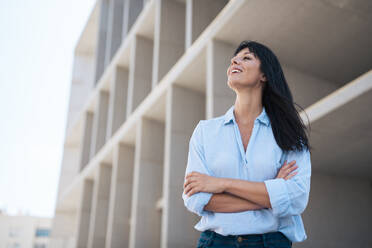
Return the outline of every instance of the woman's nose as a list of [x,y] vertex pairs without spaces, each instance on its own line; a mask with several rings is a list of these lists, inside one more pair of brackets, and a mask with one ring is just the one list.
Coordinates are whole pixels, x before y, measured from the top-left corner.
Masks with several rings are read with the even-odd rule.
[[235,64],[233,63],[238,64],[238,59],[235,57],[234,56],[231,60],[231,64]]

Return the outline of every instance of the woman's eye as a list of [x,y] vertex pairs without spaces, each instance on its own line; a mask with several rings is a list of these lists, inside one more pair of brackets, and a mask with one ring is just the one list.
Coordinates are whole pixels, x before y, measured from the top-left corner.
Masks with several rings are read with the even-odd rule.
[[247,59],[245,58],[250,59],[249,57],[245,57],[242,59]]

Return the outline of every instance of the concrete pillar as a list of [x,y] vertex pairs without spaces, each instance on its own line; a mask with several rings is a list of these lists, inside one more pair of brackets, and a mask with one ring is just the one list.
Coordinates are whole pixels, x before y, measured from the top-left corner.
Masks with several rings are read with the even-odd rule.
[[185,50],[192,45],[192,44],[213,20],[228,2],[228,0],[202,0],[204,1],[196,0],[186,0],[186,35]]
[[65,142],[64,145],[64,150],[62,160],[62,166],[61,166],[59,182],[58,187],[58,196],[61,197],[63,193],[73,182],[76,177],[79,173],[80,171],[79,160],[79,156],[81,151],[80,146],[78,141],[74,142]]
[[184,53],[185,45],[185,14],[186,10],[185,3],[172,0],[156,0],[154,36],[154,49],[152,83],[152,88],[154,88],[163,77],[174,65],[182,55]]
[[100,91],[99,93],[98,100],[96,106],[93,124],[93,129],[92,140],[91,145],[90,158],[94,157],[96,154],[105,143],[106,135],[107,122],[108,112],[109,97],[109,93],[105,91]]
[[76,239],[77,229],[76,231],[78,219],[77,209],[65,210],[60,211],[56,209],[55,216],[54,214],[53,221],[51,231],[49,238],[48,247],[56,248],[65,246],[66,247],[77,247]]
[[92,138],[92,134],[93,120],[94,114],[90,112],[85,112],[84,114],[83,127],[83,134],[81,147],[80,162],[80,171],[84,169],[84,167],[89,163],[91,144]]
[[107,221],[109,205],[110,187],[111,176],[112,170],[110,164],[101,163],[98,167],[95,177],[95,181],[93,191],[93,195],[91,211],[89,230],[88,243],[88,248],[100,248],[105,247],[106,234],[107,230]]
[[88,99],[94,85],[94,72],[95,66],[94,49],[88,49],[84,51],[79,51],[75,49],[75,54],[73,62],[73,69],[71,77],[71,83],[69,100],[67,125],[66,126],[66,131],[72,129],[76,119],[80,118],[80,113]]
[[134,161],[134,147],[132,146],[121,144],[120,143],[114,148],[113,161],[113,167],[110,197],[110,202],[107,231],[106,242],[106,248],[115,248],[128,247],[129,241],[130,223],[129,223],[131,211],[132,189],[132,184]]
[[95,73],[94,84],[96,85],[102,74],[105,68],[105,56],[106,52],[107,36],[108,21],[109,7],[109,0],[100,0],[100,4],[99,2],[100,7],[99,24],[97,42],[95,68]]
[[132,46],[130,54],[128,93],[127,118],[144,99],[151,91],[151,75],[153,47],[153,41],[147,38],[140,36],[136,35],[133,40]]
[[108,115],[106,140],[110,139],[120,126],[124,123],[126,116],[126,109],[128,90],[128,69],[123,67],[117,66],[115,69],[113,78],[111,83],[109,105],[109,111]]
[[76,239],[76,247],[79,248],[86,248],[88,243],[88,238],[90,222],[91,210],[92,205],[93,187],[94,184],[92,180],[84,180],[83,182],[81,195],[80,200],[80,204],[78,214],[78,219]]
[[125,1],[124,8],[124,12],[123,19],[124,17],[123,24],[123,39],[125,38],[127,34],[130,30],[144,6],[144,1],[142,0],[123,0]]
[[235,100],[236,95],[234,91],[227,85],[227,75],[226,73],[231,59],[236,48],[236,46],[220,41],[216,40],[212,40],[208,43],[207,50],[206,62],[207,66],[207,76],[206,80],[207,88],[206,86],[207,96],[207,119],[209,119],[224,114],[231,105],[233,105]]
[[122,40],[123,22],[123,20],[124,0],[110,0],[109,11],[108,22],[107,41],[105,59],[105,64],[108,65],[116,52],[120,45]]
[[187,161],[189,140],[196,125],[201,119],[205,119],[205,95],[201,93],[175,85],[167,92],[166,126],[165,131],[165,147],[164,170],[163,197],[164,206],[162,220],[162,243],[161,247],[180,247],[178,248],[188,247],[198,239],[200,233],[194,229],[194,225],[198,220],[198,216],[189,212],[185,209],[183,201],[180,196],[183,190],[183,180]]
[[160,122],[145,118],[141,118],[137,126],[134,171],[132,204],[130,238],[130,248],[141,247],[160,247],[161,223],[161,211],[156,210],[156,203],[162,196],[163,168],[164,136],[164,124]]

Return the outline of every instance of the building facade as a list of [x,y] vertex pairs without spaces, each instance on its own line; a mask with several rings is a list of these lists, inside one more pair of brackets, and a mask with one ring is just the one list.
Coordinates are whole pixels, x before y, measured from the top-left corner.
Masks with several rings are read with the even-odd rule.
[[49,243],[50,234],[52,223],[52,219],[50,218],[29,216],[27,215],[9,215],[0,211],[0,248],[47,248]]
[[308,207],[302,215],[308,239],[293,247],[371,247],[372,238],[369,234],[372,229],[372,135],[371,131],[372,119],[372,59],[370,27],[372,23],[371,4],[368,0],[345,1],[323,0],[308,1],[288,0],[270,1],[240,0],[98,0],[76,46],[61,174],[51,240],[51,247],[127,247],[136,248],[159,247],[195,247],[200,233],[193,228],[200,218],[186,210],[181,197],[190,136],[198,121],[222,115],[234,103],[235,94],[227,85],[226,71],[234,51],[242,40],[256,40],[270,47],[279,58],[296,103],[305,109],[301,116],[307,125],[311,125],[310,142],[313,147],[311,189]]

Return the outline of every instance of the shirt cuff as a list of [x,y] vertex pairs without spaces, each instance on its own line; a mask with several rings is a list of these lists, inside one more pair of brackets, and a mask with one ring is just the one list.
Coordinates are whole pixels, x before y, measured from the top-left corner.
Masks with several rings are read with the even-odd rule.
[[191,211],[195,213],[200,216],[202,216],[206,215],[211,212],[210,211],[204,210],[205,205],[207,205],[213,194],[214,193],[206,192],[199,192],[190,196],[190,197],[183,193],[183,197],[186,207]]
[[279,217],[281,216],[288,211],[290,200],[289,196],[287,192],[285,181],[283,178],[275,178],[277,179],[272,179],[266,180],[264,181],[270,200],[272,210],[274,215]]

